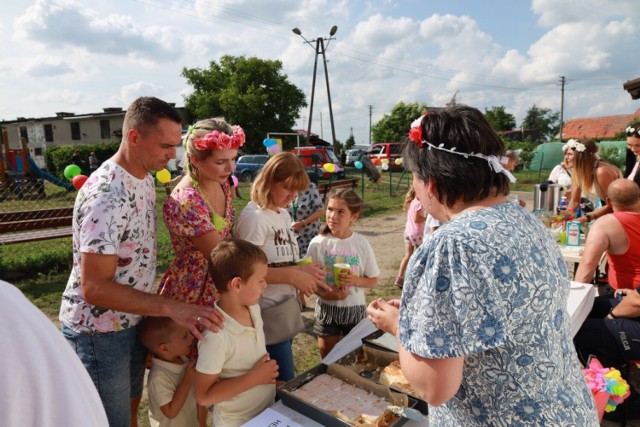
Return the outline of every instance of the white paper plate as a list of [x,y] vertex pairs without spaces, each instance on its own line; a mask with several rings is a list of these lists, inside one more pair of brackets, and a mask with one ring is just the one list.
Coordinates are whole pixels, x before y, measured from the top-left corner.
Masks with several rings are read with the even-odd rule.
[[586,286],[584,284],[578,283],[571,283],[570,288],[571,289],[582,289]]

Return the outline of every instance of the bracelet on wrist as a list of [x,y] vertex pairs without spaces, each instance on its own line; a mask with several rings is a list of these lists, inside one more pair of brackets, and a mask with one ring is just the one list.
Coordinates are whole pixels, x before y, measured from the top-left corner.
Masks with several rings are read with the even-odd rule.
[[613,313],[615,307],[612,307],[609,312],[609,317],[610,315],[613,319],[617,319],[620,317],[616,315],[615,316],[614,311]]

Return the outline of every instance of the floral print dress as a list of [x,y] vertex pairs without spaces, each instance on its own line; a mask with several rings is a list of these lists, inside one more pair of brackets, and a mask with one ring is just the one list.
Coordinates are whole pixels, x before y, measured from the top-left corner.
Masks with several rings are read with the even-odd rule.
[[580,363],[573,345],[566,305],[570,287],[565,263],[557,245],[540,221],[514,203],[507,202],[479,210],[463,213],[443,225],[416,251],[409,264],[402,295],[399,323],[399,341],[405,350],[426,358],[465,357],[462,382],[455,396],[447,402],[437,407],[429,406],[429,425],[434,426],[598,426],[598,420],[591,393],[582,374]]
[[215,286],[208,270],[208,261],[191,239],[215,230],[219,233],[221,238],[229,236],[232,230],[235,214],[232,202],[232,195],[229,183],[224,183],[223,188],[226,197],[224,218],[211,210],[206,201],[196,188],[190,187],[174,190],[170,196],[166,199],[163,210],[164,221],[169,231],[176,256],[171,265],[162,278],[158,292],[161,295],[181,301],[213,307],[217,297]]

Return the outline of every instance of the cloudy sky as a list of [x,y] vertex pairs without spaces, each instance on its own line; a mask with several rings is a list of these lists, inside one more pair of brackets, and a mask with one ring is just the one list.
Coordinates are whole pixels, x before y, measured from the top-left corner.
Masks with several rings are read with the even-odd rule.
[[[640,9],[637,0],[174,0],[119,0],[97,1],[48,0],[7,0],[0,16],[0,120],[14,120],[18,117],[47,117],[61,111],[80,113],[101,112],[103,107],[124,107],[139,95],[153,95],[182,106],[190,88],[180,74],[183,67],[204,67],[223,55],[248,56],[282,60],[284,73],[310,98],[315,50],[290,30],[297,26],[308,40],[327,36],[333,24],[339,29],[327,49],[330,86],[337,140],[344,141],[352,131],[357,143],[368,143],[370,105],[373,124],[400,101],[425,103],[429,106],[443,106],[455,95],[458,102],[484,109],[502,105],[517,118],[518,125],[532,104],[560,111],[561,102],[560,76],[566,77],[564,119],[632,113],[640,107],[621,86],[625,81],[640,77]],[[330,141],[331,131],[324,73],[319,61],[312,130]],[[309,112],[302,109],[297,126],[306,129]]]

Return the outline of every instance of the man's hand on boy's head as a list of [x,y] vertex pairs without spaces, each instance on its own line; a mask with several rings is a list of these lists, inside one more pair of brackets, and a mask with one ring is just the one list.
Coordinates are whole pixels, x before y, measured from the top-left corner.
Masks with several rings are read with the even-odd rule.
[[255,380],[257,385],[266,384],[275,384],[279,373],[277,363],[274,359],[270,359],[268,354],[265,354],[255,363],[250,373],[251,377]]
[[224,320],[223,316],[216,308],[203,306],[196,304],[192,304],[166,299],[170,302],[168,318],[169,316],[179,325],[188,329],[195,338],[199,340],[205,339],[199,328],[208,329],[215,333],[219,332],[223,328]]

